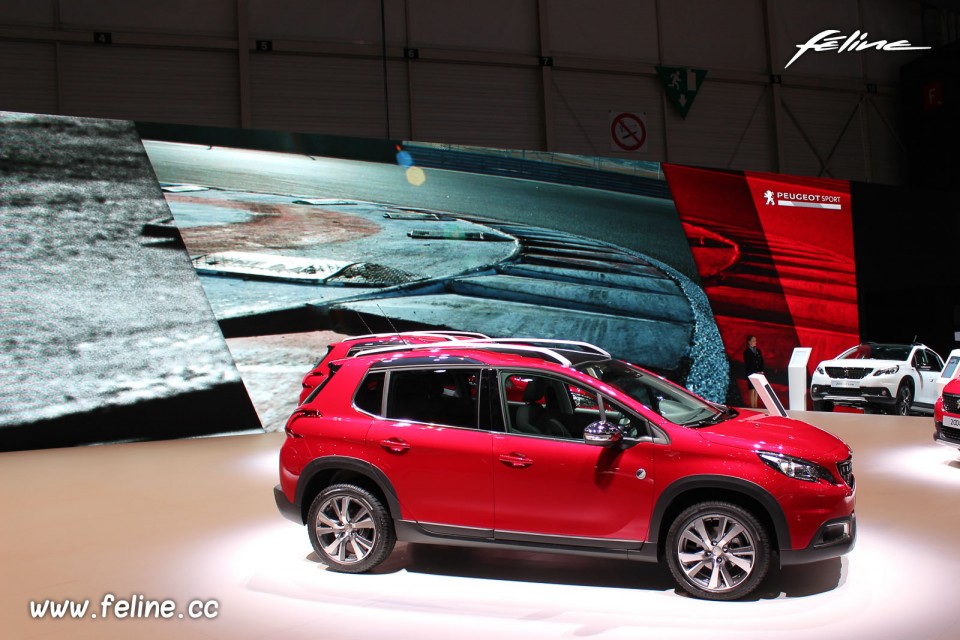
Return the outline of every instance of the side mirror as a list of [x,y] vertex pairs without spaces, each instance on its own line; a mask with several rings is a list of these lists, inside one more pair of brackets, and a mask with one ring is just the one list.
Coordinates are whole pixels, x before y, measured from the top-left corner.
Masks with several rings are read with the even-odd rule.
[[619,426],[605,421],[598,421],[590,424],[584,429],[584,439],[586,443],[601,446],[611,446],[620,443],[623,438],[623,433]]

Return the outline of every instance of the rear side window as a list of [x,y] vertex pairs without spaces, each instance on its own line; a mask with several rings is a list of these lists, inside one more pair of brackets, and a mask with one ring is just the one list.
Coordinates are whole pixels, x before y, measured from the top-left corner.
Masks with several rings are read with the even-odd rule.
[[384,393],[384,386],[385,374],[383,371],[370,373],[364,378],[354,397],[354,403],[356,407],[368,413],[379,416],[382,415],[382,409]]
[[438,369],[391,370],[386,418],[460,427],[477,428],[478,411],[477,402],[480,369]]

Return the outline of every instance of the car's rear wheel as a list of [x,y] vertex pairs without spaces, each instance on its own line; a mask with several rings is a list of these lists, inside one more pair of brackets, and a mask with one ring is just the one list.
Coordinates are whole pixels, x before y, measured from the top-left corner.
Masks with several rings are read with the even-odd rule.
[[913,397],[913,391],[911,385],[906,382],[902,382],[897,392],[895,408],[897,414],[904,416],[909,415],[911,410]]
[[314,500],[309,511],[307,523],[309,538],[321,561],[334,571],[349,573],[358,573],[366,571],[381,563],[390,553],[395,545],[396,539],[392,521],[387,510],[376,496],[361,487],[347,484],[337,484],[324,489]]
[[713,600],[732,600],[744,597],[756,589],[768,571],[771,553],[768,533],[754,515],[738,505],[722,502],[702,502],[687,508],[672,522],[666,537],[666,556],[669,569],[681,589],[697,597]]

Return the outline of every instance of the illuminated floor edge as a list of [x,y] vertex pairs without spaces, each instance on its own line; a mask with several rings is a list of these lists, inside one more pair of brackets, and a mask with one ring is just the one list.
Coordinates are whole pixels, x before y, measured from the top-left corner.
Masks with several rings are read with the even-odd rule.
[[[875,639],[953,637],[955,620],[943,597],[952,593],[960,559],[951,549],[960,523],[960,452],[932,443],[932,419],[807,413],[796,415],[842,437],[853,447],[858,487],[859,542],[845,559],[774,572],[757,598],[740,603],[701,602],[677,594],[665,569],[652,565],[539,554],[401,545],[374,575],[333,575],[315,561],[304,530],[281,518],[273,505],[277,453],[283,434],[272,434],[0,454],[1,520],[0,625],[6,638],[228,638],[235,640],[266,638],[476,638],[504,637],[701,638],[706,634],[750,638],[869,637]],[[182,612],[191,601],[217,602],[215,619],[93,619],[107,593],[119,599],[172,600]],[[30,602],[91,600],[85,619],[35,619],[30,614]]]

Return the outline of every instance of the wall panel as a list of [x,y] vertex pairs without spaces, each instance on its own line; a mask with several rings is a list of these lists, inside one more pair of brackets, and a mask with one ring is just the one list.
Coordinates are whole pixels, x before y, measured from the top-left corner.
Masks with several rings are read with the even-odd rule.
[[58,0],[60,5],[60,17],[62,25],[67,28],[88,28],[95,31],[127,31],[228,36],[236,36],[236,0],[166,0],[162,2],[132,2],[128,0]]
[[[552,72],[553,114],[556,150],[564,152],[627,158],[653,161],[664,160],[662,113],[660,81],[651,77],[620,74],[602,74],[580,71],[566,71],[557,69]],[[611,132],[610,115],[612,111],[645,113],[647,128],[647,150],[642,152],[628,152],[615,150]]]
[[0,41],[0,76],[2,84],[0,109],[6,110],[45,113],[55,113],[57,109],[56,84],[56,68],[55,45],[43,43],[9,42]]
[[[251,56],[251,99],[254,128],[309,132],[321,132],[340,135],[381,138],[386,137],[386,108],[383,95],[383,66],[381,60],[316,56],[264,54]],[[406,121],[407,107],[403,62],[393,62],[389,66],[392,123]]]
[[[376,0],[325,0],[321,2],[284,3],[284,10],[278,10],[279,4],[267,0],[249,0],[250,31],[253,36],[262,39],[288,39],[319,42],[347,42],[357,44],[379,44],[381,39],[380,1]],[[395,42],[403,37],[402,3],[387,1],[386,6],[390,19],[387,24],[393,27],[388,33],[388,42]]]
[[609,0],[601,4],[585,2],[581,0],[552,0],[545,3],[550,52],[554,54],[605,59],[625,59],[650,63],[658,59],[656,6],[654,0]]
[[61,102],[63,113],[69,115],[222,126],[239,126],[237,59],[236,53],[203,51],[64,45],[62,49],[61,66],[63,94]]
[[768,85],[746,84],[712,81],[708,75],[685,120],[670,104],[667,110],[667,128],[670,162],[730,169],[742,169],[769,171],[774,169],[775,140],[771,120],[771,91]]
[[544,144],[543,134],[540,69],[445,63],[430,63],[421,61],[410,64],[411,88],[413,92],[412,135],[415,140],[429,142],[445,142],[516,149],[542,149]]
[[50,2],[38,2],[34,0],[5,0],[3,8],[2,23],[7,24],[42,25],[52,25],[54,21],[54,4]]
[[[846,92],[831,92],[819,90],[785,88],[783,90],[783,104],[793,117],[784,119],[784,165],[780,167],[782,173],[863,180],[867,180],[869,160],[864,142],[863,120],[866,116],[862,104],[857,108],[862,96]],[[827,168],[823,168],[820,162],[827,162]]]
[[507,53],[539,54],[537,6],[535,0],[488,0],[481,2],[470,0],[416,0],[408,3],[410,29],[408,36],[410,46],[477,51],[493,51]]
[[760,0],[728,0],[722,3],[711,0],[688,0],[684,2],[660,2],[663,64],[672,65],[698,66],[716,69],[733,69],[763,72],[768,69],[763,12]]

